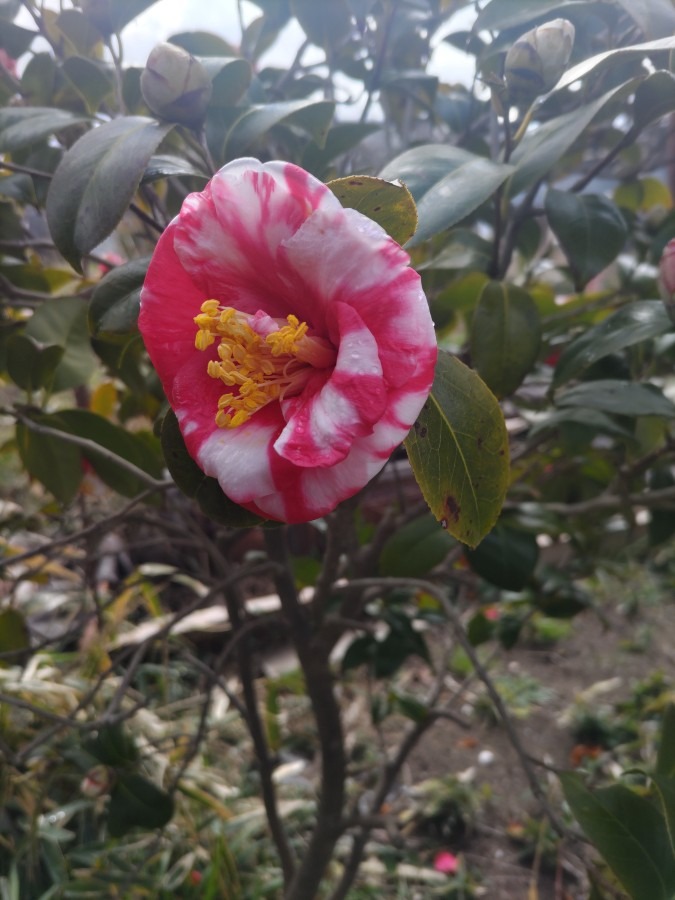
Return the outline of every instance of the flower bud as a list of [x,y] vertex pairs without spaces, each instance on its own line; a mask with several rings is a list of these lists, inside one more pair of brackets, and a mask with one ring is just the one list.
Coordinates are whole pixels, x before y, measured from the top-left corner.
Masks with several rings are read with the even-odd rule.
[[101,764],[93,767],[87,772],[80,785],[80,791],[86,797],[94,799],[101,796],[109,791],[112,786],[113,781],[111,772],[107,766]]
[[212,92],[212,83],[208,73],[202,64],[190,54],[178,46],[167,43],[160,43],[151,51],[140,80],[141,94],[151,110],[164,119],[193,127],[202,124]]
[[506,55],[504,76],[513,102],[530,101],[536,96],[552,89],[565,70],[569,61],[574,43],[575,31],[574,25],[566,19],[559,18],[543,24],[527,32],[518,39]]
[[659,265],[659,287],[663,301],[669,316],[674,323],[675,321],[675,238],[672,238],[663,250]]

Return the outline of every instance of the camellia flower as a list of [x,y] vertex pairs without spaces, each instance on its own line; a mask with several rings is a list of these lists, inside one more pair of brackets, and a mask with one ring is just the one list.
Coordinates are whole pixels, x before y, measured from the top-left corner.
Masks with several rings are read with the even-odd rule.
[[240,159],[223,167],[201,193],[191,194],[159,240],[142,290],[139,326],[152,361],[176,415],[189,453],[207,475],[216,477],[225,495],[250,511],[279,521],[298,522],[321,517],[363,487],[380,469],[410,429],[431,389],[437,352],[433,325],[418,274],[409,267],[409,255],[378,225],[355,210],[343,208],[330,189],[300,168],[288,163]]

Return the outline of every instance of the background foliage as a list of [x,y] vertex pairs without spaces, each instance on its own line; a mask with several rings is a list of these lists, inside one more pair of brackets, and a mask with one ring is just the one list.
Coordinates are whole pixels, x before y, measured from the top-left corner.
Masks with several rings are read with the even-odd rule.
[[[153,0],[83,0],[59,3],[1,0],[0,5],[0,418],[2,429],[0,555],[0,895],[9,900],[61,897],[369,897],[386,885],[391,897],[434,875],[424,889],[444,898],[480,896],[482,874],[456,858],[446,873],[429,855],[437,844],[461,847],[480,801],[452,780],[432,784],[403,819],[386,820],[402,770],[415,746],[439,720],[476,728],[459,707],[473,684],[514,748],[540,818],[530,840],[527,822],[516,837],[535,850],[537,872],[550,851],[564,896],[671,900],[675,895],[675,724],[669,683],[653,675],[605,719],[592,707],[576,722],[580,769],[552,779],[519,731],[508,682],[493,677],[487,650],[516,648],[578,616],[587,621],[631,600],[626,579],[604,605],[596,589],[620,559],[635,569],[639,595],[648,576],[670,585],[675,527],[673,331],[657,285],[659,259],[675,233],[673,140],[675,11],[670,0],[258,0],[246,8],[238,47],[206,31],[174,34],[169,83],[125,61],[125,29]],[[342,202],[375,218],[408,249],[422,276],[442,349],[432,397],[402,449],[372,486],[320,523],[262,530],[255,518],[231,504],[189,458],[136,329],[140,289],[156,239],[190,191],[200,190],[217,167],[242,155],[291,160],[329,183]],[[571,55],[551,74],[561,25],[542,59],[532,29],[562,16],[576,27]],[[429,74],[429,59],[440,41],[462,50],[468,76]],[[306,37],[284,69],[266,64],[265,50],[283,41],[294,18]],[[289,671],[272,676],[261,662],[281,639],[296,650]],[[381,868],[357,875],[373,834],[384,834]],[[366,724],[347,725],[352,696],[366,697]],[[435,823],[435,838],[409,843],[412,823]],[[309,760],[299,781],[283,766]],[[427,672],[410,688],[410,672]]]

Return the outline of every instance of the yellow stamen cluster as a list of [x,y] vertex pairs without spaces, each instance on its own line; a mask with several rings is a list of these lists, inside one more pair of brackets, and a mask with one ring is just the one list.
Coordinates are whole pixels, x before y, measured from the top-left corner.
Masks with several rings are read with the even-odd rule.
[[202,304],[200,314],[193,319],[198,328],[194,343],[197,349],[204,350],[219,340],[217,360],[210,360],[207,369],[209,376],[221,380],[226,386],[236,388],[237,392],[226,392],[219,398],[216,424],[220,427],[234,428],[246,422],[258,410],[272,401],[281,398],[290,390],[296,391],[302,387],[310,370],[307,362],[298,358],[301,342],[311,340],[305,337],[309,326],[292,315],[287,316],[287,324],[264,338],[249,325],[249,316],[232,308],[221,308],[218,301],[211,299]]

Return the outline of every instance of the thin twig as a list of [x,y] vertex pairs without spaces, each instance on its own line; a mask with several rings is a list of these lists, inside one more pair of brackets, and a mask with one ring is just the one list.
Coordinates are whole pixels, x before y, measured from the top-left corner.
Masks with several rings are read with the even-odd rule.
[[125,458],[121,457],[105,447],[90,439],[81,437],[71,433],[37,423],[28,416],[14,411],[13,416],[25,426],[36,433],[56,438],[64,442],[78,447],[114,464],[121,469],[136,478],[150,489],[162,489],[173,483],[155,478],[147,472]]

